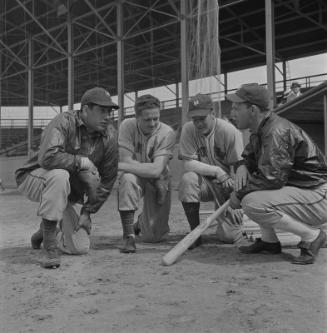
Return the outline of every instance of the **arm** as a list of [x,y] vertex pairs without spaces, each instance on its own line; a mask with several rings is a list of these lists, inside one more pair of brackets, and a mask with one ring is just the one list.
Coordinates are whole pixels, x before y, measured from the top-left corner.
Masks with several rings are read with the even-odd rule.
[[130,151],[120,146],[119,151],[120,161],[118,165],[118,170],[121,171],[135,174],[137,176],[144,178],[158,178],[164,170],[168,163],[170,157],[166,155],[162,155],[155,157],[153,163],[141,163],[133,159],[133,153]]
[[279,189],[287,183],[290,171],[291,171],[293,164],[294,149],[289,134],[285,130],[281,131],[275,130],[276,131],[263,139],[265,140],[262,144],[264,150],[260,159],[260,165],[258,165],[257,171],[250,175],[247,185],[237,192],[237,196],[240,200],[247,194],[254,191]]
[[78,170],[81,160],[80,156],[74,155],[66,152],[65,149],[69,132],[69,128],[75,125],[74,121],[69,117],[65,115],[60,115],[53,119],[46,128],[42,137],[42,141],[40,147],[38,158],[38,164],[45,169],[51,170],[52,169],[64,169],[71,172]]
[[183,162],[185,170],[189,172],[191,171],[203,176],[209,176],[214,177],[220,182],[222,182],[229,178],[229,176],[221,167],[207,164],[196,160],[184,160]]

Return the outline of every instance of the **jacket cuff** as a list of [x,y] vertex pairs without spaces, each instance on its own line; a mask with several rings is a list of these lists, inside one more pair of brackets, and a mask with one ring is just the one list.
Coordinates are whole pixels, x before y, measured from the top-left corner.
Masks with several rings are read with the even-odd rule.
[[238,168],[239,167],[242,165],[248,166],[248,164],[247,160],[244,159],[240,160],[233,164],[235,173]]

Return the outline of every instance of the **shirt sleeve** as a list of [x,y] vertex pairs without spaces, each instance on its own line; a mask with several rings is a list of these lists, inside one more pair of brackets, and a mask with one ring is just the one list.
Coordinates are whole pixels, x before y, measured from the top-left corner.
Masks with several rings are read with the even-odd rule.
[[226,123],[225,128],[225,141],[226,161],[227,165],[231,165],[242,159],[242,154],[244,147],[242,133],[236,128],[232,125],[228,123]]
[[[119,148],[124,148],[134,153],[134,148],[135,150],[134,143],[134,134],[135,128],[134,124],[130,122],[130,119],[125,119],[121,124],[119,130],[118,140],[118,144]],[[133,129],[134,126],[134,131]]]
[[169,128],[166,132],[166,130],[161,134],[159,139],[155,139],[158,140],[156,147],[156,148],[153,154],[153,158],[155,158],[161,156],[167,156],[171,159],[173,156],[173,151],[176,141],[176,134],[173,130],[173,129]]
[[262,190],[269,190],[278,189],[284,186],[287,182],[294,163],[294,151],[289,132],[276,130],[275,131],[266,136],[261,145],[262,150],[257,170],[251,174],[248,184],[240,191],[237,194],[240,199],[250,192]]
[[199,160],[197,149],[197,147],[195,141],[194,133],[192,132],[191,123],[187,123],[183,126],[180,139],[179,148],[178,158],[182,160]]
[[69,133],[69,129],[75,126],[74,120],[70,117],[66,115],[59,115],[50,122],[44,131],[41,142],[38,157],[38,162],[42,168],[50,170],[53,169],[64,169],[71,172],[75,171],[78,167],[79,163],[79,156],[74,155],[66,152],[65,149]]

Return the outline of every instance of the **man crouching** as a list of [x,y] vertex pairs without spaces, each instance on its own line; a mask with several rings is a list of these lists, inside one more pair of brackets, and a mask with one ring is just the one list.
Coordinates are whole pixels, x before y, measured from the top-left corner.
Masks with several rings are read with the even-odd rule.
[[[19,191],[32,201],[39,202],[38,215],[42,217],[40,228],[31,238],[31,242],[34,249],[39,249],[42,243],[45,251],[45,257],[40,264],[45,268],[55,268],[60,266],[60,258],[57,247],[56,229],[66,210],[71,211],[71,203],[82,203],[82,207],[77,228],[84,228],[89,235],[91,228],[90,214],[97,212],[110,194],[117,175],[118,156],[117,137],[116,132],[110,122],[111,112],[119,107],[112,102],[109,92],[102,88],[96,87],[85,92],[81,100],[81,109],[77,111],[64,112],[55,117],[47,126],[42,136],[39,152],[34,156],[21,168],[16,171],[16,180]],[[88,197],[84,203],[84,195]],[[61,228],[61,232],[65,232],[65,228]]]

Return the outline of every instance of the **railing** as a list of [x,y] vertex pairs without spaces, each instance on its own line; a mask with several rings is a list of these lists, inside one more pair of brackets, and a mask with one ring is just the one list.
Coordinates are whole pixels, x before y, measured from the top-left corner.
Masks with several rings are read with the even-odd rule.
[[[302,88],[309,88],[318,85],[323,82],[327,80],[327,73],[326,73],[316,75],[298,77],[286,80],[286,85],[290,87],[290,82],[296,81],[300,83]],[[0,127],[12,128],[23,127],[28,127],[28,119],[8,119],[4,118],[0,120]],[[181,107],[182,100],[180,97],[178,100],[174,99],[163,101],[161,103],[161,110],[170,109],[178,107]],[[50,122],[52,118],[44,119],[39,118],[33,120],[33,126],[36,127],[43,128]],[[215,92],[209,94],[214,102],[215,101],[224,100],[225,91]],[[284,81],[282,80],[280,81],[276,81],[275,86],[276,91],[283,92],[284,88]],[[129,116],[134,115],[134,107],[125,107],[124,110],[124,115]],[[238,90],[236,88],[227,90],[227,94],[228,93]],[[117,119],[119,113],[115,112],[114,115],[114,119]],[[262,86],[267,86],[267,84],[262,84]]]

